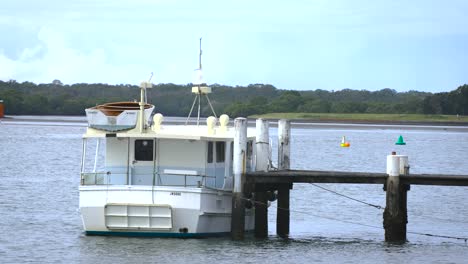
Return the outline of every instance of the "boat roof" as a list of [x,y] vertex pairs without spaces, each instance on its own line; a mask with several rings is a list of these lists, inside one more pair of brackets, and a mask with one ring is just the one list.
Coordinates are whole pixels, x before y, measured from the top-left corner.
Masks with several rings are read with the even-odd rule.
[[[233,126],[228,126],[224,127],[220,126],[216,126],[211,129],[206,125],[162,125],[156,129],[152,127],[148,127],[142,132],[136,128],[134,129],[123,131],[106,131],[102,129],[97,129],[92,127],[88,127],[86,132],[83,136],[83,138],[102,138],[106,137],[129,138],[150,138],[173,139],[202,140],[211,140],[216,141],[233,140],[235,131]],[[251,139],[255,138],[255,128],[247,128],[247,137]]]

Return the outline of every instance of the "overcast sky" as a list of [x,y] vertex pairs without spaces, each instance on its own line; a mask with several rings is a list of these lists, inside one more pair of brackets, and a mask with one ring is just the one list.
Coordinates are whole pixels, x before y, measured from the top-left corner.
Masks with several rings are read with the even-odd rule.
[[198,51],[199,37],[203,38],[203,67],[205,79],[209,84],[244,85],[255,83],[269,83],[281,89],[310,90],[315,89],[340,90],[344,88],[374,90],[390,88],[400,91],[416,90],[433,92],[450,91],[468,82],[468,0],[431,1],[427,0],[394,0],[390,1],[368,0],[260,0],[214,1],[156,0],[5,0],[0,5],[0,79],[49,83],[56,78],[67,84],[89,82],[137,84],[154,72],[153,83],[192,83],[194,70],[198,65]]

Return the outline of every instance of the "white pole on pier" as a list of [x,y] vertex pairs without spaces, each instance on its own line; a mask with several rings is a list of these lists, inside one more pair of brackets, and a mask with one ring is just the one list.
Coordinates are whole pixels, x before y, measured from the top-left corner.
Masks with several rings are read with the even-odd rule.
[[242,183],[243,185],[242,178],[244,173],[246,169],[246,158],[247,136],[247,118],[236,118],[234,122],[235,130],[234,138],[233,159],[234,188],[233,191],[234,193],[238,193],[242,192]]
[[278,121],[278,169],[281,170],[286,170],[290,169],[290,121],[288,120],[282,119]]
[[256,171],[262,171],[266,172],[269,168],[269,124],[268,120],[261,119],[257,119],[256,122]]
[[[270,163],[269,162],[269,121],[262,119],[256,119],[256,171],[261,171],[268,172]],[[266,238],[268,235],[268,208],[267,189],[263,186],[259,185],[255,185],[255,212],[255,238]]]
[[243,187],[246,168],[246,159],[247,137],[247,118],[236,118],[234,121],[234,126],[235,132],[234,136],[233,159],[233,166],[234,182],[232,203],[231,226],[231,231],[232,239],[237,240],[241,240],[244,238],[245,222],[245,204],[243,200]]
[[[278,193],[277,222],[277,226],[276,231],[279,236],[286,239],[289,235],[289,231],[290,215],[289,209],[290,203],[290,189],[292,189],[292,184],[280,184],[278,187]],[[278,121],[278,170],[290,170],[290,121],[282,119]]]

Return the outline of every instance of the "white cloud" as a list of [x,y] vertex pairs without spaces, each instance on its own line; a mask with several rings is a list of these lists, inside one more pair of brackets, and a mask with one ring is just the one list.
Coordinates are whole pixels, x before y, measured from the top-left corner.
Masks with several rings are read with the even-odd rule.
[[19,81],[31,81],[41,83],[50,83],[53,79],[58,79],[65,83],[89,82],[118,83],[139,83],[135,78],[146,76],[149,72],[145,66],[128,64],[122,65],[114,64],[110,64],[107,59],[107,53],[102,49],[94,49],[88,52],[84,52],[71,48],[61,34],[49,28],[42,28],[38,34],[38,38],[40,42],[39,46],[24,49],[18,59],[14,60],[5,56],[4,52],[0,52],[0,78],[5,80],[12,79]]

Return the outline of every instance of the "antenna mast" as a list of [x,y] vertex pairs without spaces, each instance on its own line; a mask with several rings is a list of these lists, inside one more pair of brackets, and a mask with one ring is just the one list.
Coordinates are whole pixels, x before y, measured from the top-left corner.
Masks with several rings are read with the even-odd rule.
[[217,117],[217,116],[212,105],[208,96],[209,93],[211,93],[211,88],[206,86],[206,84],[203,79],[202,72],[202,59],[201,61],[202,53],[202,48],[201,41],[202,43],[202,39],[200,36],[199,43],[199,65],[198,69],[195,70],[197,74],[195,82],[193,82],[192,92],[196,95],[193,102],[190,112],[186,120],[185,125],[187,125],[192,112],[198,98],[198,105],[197,126],[199,125],[199,124],[201,108],[201,95],[205,95],[205,96],[212,111],[215,117]]
[[200,72],[202,69],[201,56],[202,58],[202,47],[201,45],[202,39],[200,36],[199,43],[199,68]]

